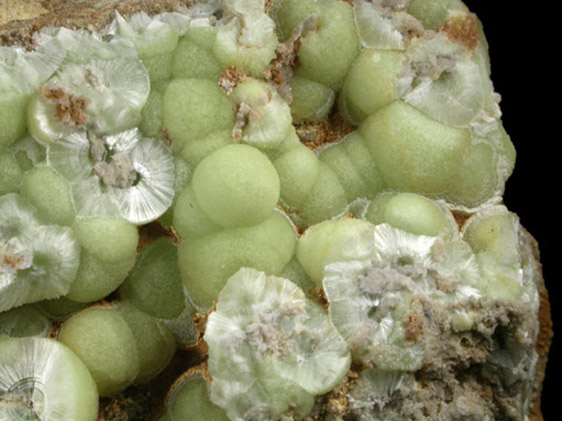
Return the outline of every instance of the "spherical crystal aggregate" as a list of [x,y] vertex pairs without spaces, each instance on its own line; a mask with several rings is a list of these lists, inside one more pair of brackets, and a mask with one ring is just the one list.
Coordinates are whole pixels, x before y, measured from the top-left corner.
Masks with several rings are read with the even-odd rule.
[[[320,0],[257,2],[224,0],[219,21],[214,13],[135,15],[128,22],[120,14],[102,35],[63,29],[39,33],[37,53],[2,50],[0,75],[5,83],[0,104],[0,151],[0,191],[6,212],[0,219],[1,287],[6,318],[23,303],[65,321],[58,337],[84,361],[102,396],[114,395],[130,385],[148,382],[166,366],[177,346],[208,346],[209,369],[168,403],[163,419],[179,419],[189,405],[216,419],[267,419],[325,417],[331,402],[340,392],[349,406],[341,410],[367,420],[410,414],[412,410],[393,393],[397,390],[414,401],[417,397],[410,376],[417,371],[450,372],[466,356],[459,351],[452,363],[441,361],[439,340],[457,346],[468,334],[489,335],[481,370],[500,367],[501,383],[513,364],[522,369],[514,376],[528,386],[535,370],[532,346],[538,327],[537,268],[516,216],[500,205],[505,181],[513,169],[515,152],[501,124],[498,98],[491,85],[485,39],[477,20],[460,2],[431,0],[354,2]],[[335,108],[354,130],[334,142],[309,148],[299,139],[298,125],[325,119]],[[171,229],[178,244],[162,239],[145,246],[139,256],[137,226],[157,220]],[[121,305],[83,309],[79,303],[94,303],[120,288]],[[499,411],[529,411],[528,391],[511,392],[527,396],[518,404],[501,402]],[[477,416],[484,401],[444,410]],[[460,230],[452,213],[473,215]],[[194,325],[204,313],[208,326]],[[387,403],[398,400],[401,413]],[[506,330],[501,339],[494,336],[495,330]],[[204,395],[205,403],[189,403]]]

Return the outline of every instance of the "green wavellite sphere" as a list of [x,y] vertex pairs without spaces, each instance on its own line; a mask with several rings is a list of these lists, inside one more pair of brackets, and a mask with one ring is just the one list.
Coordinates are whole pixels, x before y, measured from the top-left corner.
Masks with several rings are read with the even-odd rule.
[[178,251],[178,262],[184,285],[191,298],[197,306],[205,308],[210,307],[228,278],[241,267],[251,267],[258,268],[270,274],[279,274],[291,259],[295,251],[296,237],[294,230],[287,218],[276,211],[272,216],[263,222],[254,226],[225,230],[199,238],[181,242]]
[[234,113],[227,97],[213,81],[202,79],[175,79],[167,86],[163,99],[162,114],[164,126],[172,140],[172,146],[175,150],[179,150],[189,142],[208,135],[217,130],[230,128],[233,123]]
[[193,191],[202,209],[212,221],[226,228],[231,228],[254,225],[261,222],[271,215],[279,198],[279,178],[275,169],[267,157],[253,147],[242,145],[232,145],[221,148],[201,161],[195,170],[192,181]]
[[343,83],[345,76],[359,51],[359,41],[355,31],[352,7],[347,3],[334,0],[327,0],[319,3],[319,12],[317,16],[317,23],[316,30],[308,35],[303,42],[299,50],[298,55],[300,66],[297,71],[298,75],[322,84],[334,89],[339,89]]
[[128,259],[136,254],[136,249],[138,241],[138,233],[136,227],[123,219],[113,218],[84,218],[76,220],[73,224],[73,228],[82,246],[89,251],[103,262],[116,263]]
[[356,59],[346,78],[340,99],[340,104],[343,111],[352,122],[359,123],[382,107],[390,103],[396,99],[396,81],[403,59],[403,54],[397,51],[387,50],[364,49]]
[[63,225],[70,225],[74,219],[75,214],[70,193],[70,187],[65,179],[54,171],[47,167],[36,167],[26,173],[22,181],[21,190],[22,196],[37,208],[47,222]]
[[203,46],[187,34],[179,43],[175,51],[173,58],[172,74],[173,78],[189,78],[208,79],[214,81],[218,80],[222,69],[211,51]]
[[75,278],[66,297],[71,300],[83,303],[93,302],[102,299],[117,289],[124,280],[134,264],[135,256],[131,256],[119,261],[112,263],[100,259],[95,253],[90,251],[83,247],[80,253],[80,264]]
[[423,196],[410,193],[387,193],[380,195],[369,204],[365,218],[369,221],[377,225],[383,223],[387,223],[392,226],[415,234],[433,236],[441,235],[450,236],[457,231],[453,216],[446,207]]
[[97,386],[98,391],[101,396],[108,396],[124,390],[128,386],[133,383],[139,373],[139,353],[133,332],[119,312],[111,308],[94,307],[82,311],[66,321],[60,331],[58,339],[75,353],[84,363],[92,375]]
[[364,121],[359,130],[368,146],[386,183],[396,189],[414,191],[430,195],[445,192],[451,180],[457,173],[459,168],[470,148],[471,137],[468,130],[454,128],[440,123],[401,101],[395,101]]
[[16,157],[10,151],[3,151],[0,147],[0,196],[8,193],[15,192],[19,189],[23,176],[23,171],[19,165]]
[[145,247],[140,254],[134,270],[120,289],[120,294],[122,299],[133,302],[139,309],[152,316],[167,319],[177,318],[185,308],[185,300],[183,296],[180,275],[177,265],[177,255],[176,246],[170,239],[161,238]]
[[167,410],[163,420],[170,421],[179,421],[190,418],[194,421],[226,421],[229,419],[221,408],[212,403],[209,397],[208,382],[201,373],[186,374],[185,377],[179,378],[172,387],[168,396]]
[[0,146],[8,145],[24,133],[26,125],[26,108],[30,98],[1,90],[0,91]]
[[139,371],[135,379],[135,383],[140,384],[146,383],[158,375],[169,363],[176,349],[175,341],[171,332],[164,326],[147,314],[138,309],[134,304],[125,302],[118,305],[117,310],[125,320],[130,328],[135,340],[139,358]]

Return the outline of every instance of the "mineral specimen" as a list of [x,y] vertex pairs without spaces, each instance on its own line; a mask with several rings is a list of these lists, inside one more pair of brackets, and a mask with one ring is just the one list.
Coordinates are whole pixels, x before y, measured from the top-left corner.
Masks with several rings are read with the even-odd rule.
[[537,415],[546,351],[536,345],[548,335],[548,312],[541,300],[545,292],[534,242],[502,202],[505,183],[515,165],[515,150],[501,122],[500,98],[492,86],[486,39],[479,19],[458,0],[232,0],[187,2],[167,0],[155,5],[140,1],[84,2],[66,26],[58,16],[69,12],[62,1],[28,10],[34,30],[9,33],[10,22],[0,32],[7,41],[0,51],[0,419],[58,420],[133,419],[186,420],[278,420],[527,419]]

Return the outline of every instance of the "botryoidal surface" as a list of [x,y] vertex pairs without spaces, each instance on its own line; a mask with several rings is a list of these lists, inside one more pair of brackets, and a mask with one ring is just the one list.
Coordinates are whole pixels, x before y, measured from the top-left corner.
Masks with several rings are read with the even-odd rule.
[[[175,420],[455,420],[528,419],[536,414],[545,355],[537,352],[543,284],[534,242],[502,202],[504,186],[515,165],[515,150],[502,125],[498,94],[493,90],[486,39],[479,20],[458,0],[227,0],[202,2],[153,15],[115,13],[112,23],[96,31],[46,26],[27,36],[27,46],[0,46],[0,419],[89,420],[117,418]],[[153,396],[171,375],[175,377],[164,403],[151,396],[129,413],[131,389]],[[177,349],[192,356],[189,364],[177,359]]]

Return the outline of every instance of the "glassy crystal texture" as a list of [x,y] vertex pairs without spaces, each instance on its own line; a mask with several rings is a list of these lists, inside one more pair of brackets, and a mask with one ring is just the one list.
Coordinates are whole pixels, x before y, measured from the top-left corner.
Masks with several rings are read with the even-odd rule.
[[210,390],[212,400],[227,411],[228,416],[235,419],[260,418],[278,418],[286,413],[301,417],[310,411],[314,401],[314,395],[325,393],[334,387],[344,376],[350,365],[349,351],[344,341],[334,328],[319,305],[305,298],[304,293],[294,283],[282,278],[268,277],[262,272],[244,268],[231,277],[219,295],[216,311],[210,315],[204,337],[209,346],[209,371],[213,378]]
[[98,411],[98,395],[95,383],[83,362],[71,351],[59,342],[50,339],[33,337],[21,338],[12,338],[1,336],[0,341],[0,420],[26,419],[46,419],[60,421],[70,419],[95,419]]

